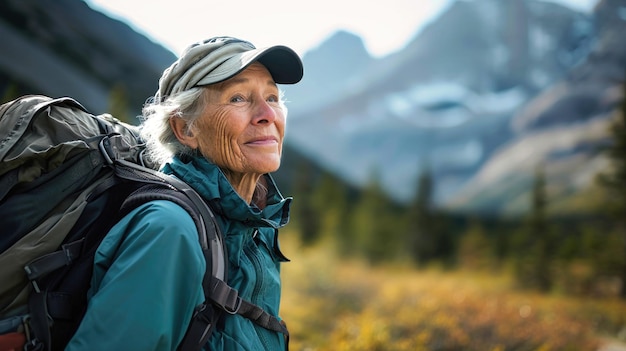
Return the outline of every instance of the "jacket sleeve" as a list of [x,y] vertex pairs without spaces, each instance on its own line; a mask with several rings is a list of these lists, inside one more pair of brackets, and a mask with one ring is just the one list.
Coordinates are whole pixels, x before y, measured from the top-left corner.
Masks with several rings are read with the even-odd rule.
[[153,201],[139,207],[130,213],[111,229],[96,252],[90,297],[85,317],[66,349],[71,351],[78,350],[174,350],[184,335],[194,308],[204,300],[201,282],[206,268],[194,222],[186,211],[176,204],[166,201]]

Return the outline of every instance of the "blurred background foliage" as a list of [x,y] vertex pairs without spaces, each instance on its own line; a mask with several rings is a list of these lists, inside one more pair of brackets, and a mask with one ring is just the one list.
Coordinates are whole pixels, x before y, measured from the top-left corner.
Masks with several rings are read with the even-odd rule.
[[[372,175],[369,185],[361,189],[346,187],[345,183],[328,173],[322,173],[314,178],[307,168],[295,173],[295,188],[291,191],[299,197],[294,203],[291,227],[299,236],[304,247],[326,242],[344,257],[360,258],[371,264],[411,261],[418,269],[434,265],[450,269],[471,268],[482,270],[509,267],[516,278],[519,287],[549,292],[555,289],[588,295],[618,296],[626,299],[626,285],[622,283],[626,277],[626,140],[625,123],[626,105],[622,103],[622,109],[616,112],[610,130],[612,141],[601,151],[607,154],[610,164],[606,171],[598,175],[591,194],[581,194],[580,209],[570,202],[567,213],[562,213],[558,204],[551,202],[543,169],[537,167],[527,212],[524,216],[516,217],[468,215],[439,209],[431,202],[432,186],[435,181],[427,171],[419,176],[416,195],[408,204],[395,202],[381,190],[376,174]],[[589,273],[580,276],[581,270]]]
[[611,162],[607,170],[598,176],[591,193],[581,194],[580,209],[570,203],[566,215],[550,200],[543,168],[536,168],[530,208],[524,216],[516,218],[470,216],[438,209],[431,200],[433,178],[426,171],[417,179],[418,191],[410,204],[397,204],[383,194],[375,176],[364,190],[349,188],[326,172],[313,180],[309,171],[299,173],[303,178],[293,192],[300,195],[293,205],[293,220],[281,235],[288,256],[294,256],[293,262],[285,265],[283,315],[292,330],[292,350],[624,350],[626,343],[626,168],[626,102],[613,118],[610,133],[612,140],[604,150]]

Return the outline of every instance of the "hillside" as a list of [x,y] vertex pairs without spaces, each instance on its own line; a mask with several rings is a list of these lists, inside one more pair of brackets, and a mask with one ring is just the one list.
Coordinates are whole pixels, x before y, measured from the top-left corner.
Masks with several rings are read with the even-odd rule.
[[[588,187],[595,173],[606,166],[596,149],[608,141],[604,130],[616,105],[623,97],[618,87],[626,71],[626,57],[621,37],[624,31],[626,0],[601,0],[592,14],[580,13],[551,2],[535,0],[477,0],[452,2],[448,9],[417,34],[405,48],[383,58],[371,58],[358,35],[340,31],[303,56],[306,74],[301,84],[285,87],[290,113],[283,166],[276,176],[290,194],[299,162],[306,161],[316,174],[325,171],[333,173],[352,186],[361,187],[376,173],[386,192],[399,202],[406,202],[414,195],[419,174],[428,170],[434,176],[436,205],[462,212],[517,213],[524,210],[532,174],[539,163],[547,165],[554,196],[563,201]],[[160,72],[175,59],[174,54],[132,30],[128,25],[99,13],[79,0],[61,0],[50,3],[39,0],[8,0],[0,3],[0,29],[5,49],[0,57],[0,90],[16,86],[19,93],[40,93],[52,96],[73,96],[95,113],[107,111],[110,91],[121,87],[128,95],[131,116],[138,114],[144,101],[154,93]]]
[[[398,201],[408,201],[415,193],[418,175],[428,170],[436,180],[436,200],[438,205],[456,211],[518,214],[525,210],[532,176],[538,164],[547,163],[551,168],[548,172],[556,184],[554,196],[561,198],[576,193],[589,186],[593,175],[603,168],[606,163],[595,159],[597,148],[607,142],[601,124],[606,125],[621,96],[618,85],[624,78],[626,64],[618,38],[624,31],[623,0],[601,1],[590,16],[553,3],[541,1],[457,1],[436,20],[422,30],[406,48],[390,56],[376,60],[358,60],[354,71],[345,71],[335,78],[326,76],[326,85],[336,91],[314,108],[292,114],[289,142],[302,152],[354,184],[366,185],[376,170],[383,187]],[[337,56],[353,57],[363,50],[356,48],[357,40],[344,35],[345,45],[333,44]],[[332,66],[331,53],[322,60],[323,44],[315,53],[314,62],[308,53],[304,56],[305,65],[315,70],[320,61]],[[288,94],[295,93],[312,88],[305,84],[288,89]],[[591,140],[584,131],[587,127],[601,130]],[[508,148],[514,148],[520,154],[508,155]],[[568,143],[550,144],[563,138],[568,139]]]
[[608,161],[600,149],[610,142],[607,132],[624,96],[623,82],[626,77],[626,48],[623,44],[623,34],[626,30],[626,16],[620,16],[620,11],[626,3],[617,1],[603,1],[596,7],[595,16],[597,28],[590,54],[584,61],[573,67],[565,77],[552,84],[528,102],[513,115],[508,125],[515,135],[511,140],[499,147],[448,205],[458,210],[468,209],[487,212],[519,213],[527,207],[528,200],[527,191],[531,186],[535,171],[542,167],[546,175],[550,197],[554,203],[565,203],[594,184],[595,178],[599,171],[606,169]]
[[42,1],[38,0],[7,0],[0,2],[0,35],[3,39],[3,52],[0,56],[0,89],[4,90],[9,82],[16,84],[22,93],[38,93],[56,97],[63,96],[73,96],[94,113],[106,112],[110,91],[116,86],[120,86],[125,90],[134,115],[138,114],[144,101],[156,91],[158,79],[163,71],[175,58],[174,54],[131,29],[128,25],[91,9],[87,4],[79,0]]

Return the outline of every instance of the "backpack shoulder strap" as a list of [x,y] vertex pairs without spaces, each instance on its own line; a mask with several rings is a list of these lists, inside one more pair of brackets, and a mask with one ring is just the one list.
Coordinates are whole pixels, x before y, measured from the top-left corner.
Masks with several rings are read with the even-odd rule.
[[157,200],[166,200],[174,202],[187,211],[195,223],[198,233],[199,241],[207,266],[202,284],[206,301],[195,309],[188,328],[178,348],[180,350],[200,350],[207,341],[224,311],[211,303],[211,285],[214,280],[226,281],[227,267],[225,248],[221,231],[213,212],[196,191],[187,184],[177,178],[118,159],[114,168],[118,176],[127,180],[141,181],[146,183],[127,198],[121,208],[122,213],[126,213],[146,202]]
[[[200,243],[207,265],[202,284],[205,296],[205,302],[196,308],[186,333],[177,350],[200,350],[208,340],[218,320],[224,313],[241,315],[264,328],[289,335],[288,331],[283,323],[260,307],[240,297],[237,290],[227,284],[227,257],[222,234],[218,223],[212,210],[194,189],[178,178],[138,166],[123,160],[118,160],[124,167],[116,167],[116,172],[121,178],[130,179],[134,177],[144,178],[149,184],[140,188],[128,197],[122,208],[127,211],[149,201],[161,199],[172,201],[179,205],[189,213],[197,227]],[[121,175],[120,171],[126,168],[128,173]],[[148,182],[144,177],[153,179]]]
[[198,231],[200,244],[208,263],[212,266],[206,273],[223,280],[227,280],[227,274],[225,248],[223,242],[223,236],[213,212],[196,191],[187,184],[175,177],[123,160],[117,159],[114,165],[115,175],[125,180],[142,182],[146,184],[130,195],[121,208],[127,213],[132,209],[146,202],[159,199],[170,200],[179,205],[188,212],[194,221]]

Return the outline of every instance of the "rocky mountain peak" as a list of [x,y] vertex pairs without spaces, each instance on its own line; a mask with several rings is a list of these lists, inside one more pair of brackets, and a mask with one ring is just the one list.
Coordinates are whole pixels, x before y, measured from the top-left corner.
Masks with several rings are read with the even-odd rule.
[[[626,0],[601,0],[592,16],[574,11],[552,2],[536,0],[454,1],[442,14],[421,30],[405,48],[381,59],[371,57],[357,34],[341,30],[304,55],[305,77],[299,85],[284,87],[289,109],[289,130],[285,145],[356,186],[367,185],[375,168],[383,189],[400,202],[412,198],[420,172],[428,171],[433,175],[437,205],[462,210],[507,211],[524,207],[522,199],[530,184],[535,165],[541,162],[548,164],[548,181],[557,179],[570,194],[588,183],[599,162],[592,149],[606,140],[605,126],[622,95],[618,87],[626,71],[626,54],[623,43],[626,19]],[[0,29],[4,50],[0,58],[0,89],[16,82],[24,91],[57,96],[67,95],[78,99],[96,114],[106,109],[111,88],[121,82],[130,94],[130,104],[138,109],[153,92],[161,71],[175,59],[175,55],[137,33],[125,24],[90,9],[80,0],[61,0],[43,3],[36,0],[8,0],[0,3]]]

